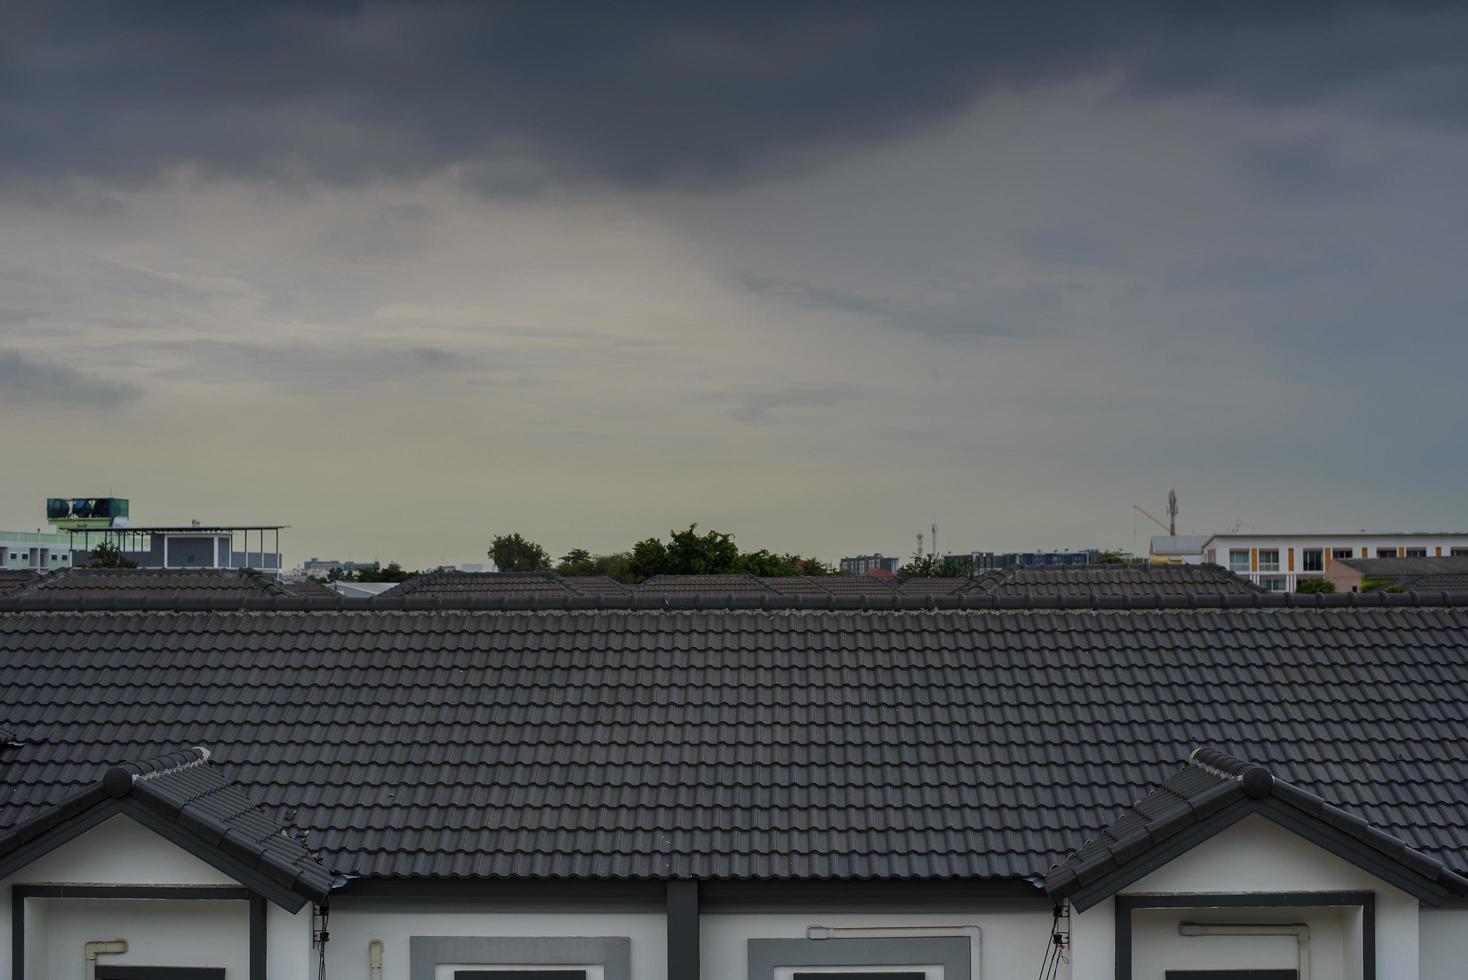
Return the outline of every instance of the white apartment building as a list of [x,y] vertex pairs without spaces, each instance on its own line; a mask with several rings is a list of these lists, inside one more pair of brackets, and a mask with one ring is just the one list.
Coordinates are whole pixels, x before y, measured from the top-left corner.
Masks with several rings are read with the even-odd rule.
[[1468,556],[1468,532],[1446,533],[1425,532],[1385,533],[1354,532],[1331,534],[1267,534],[1233,533],[1212,535],[1203,545],[1204,560],[1224,567],[1270,591],[1294,592],[1301,580],[1323,577],[1331,562],[1344,558],[1418,557]]

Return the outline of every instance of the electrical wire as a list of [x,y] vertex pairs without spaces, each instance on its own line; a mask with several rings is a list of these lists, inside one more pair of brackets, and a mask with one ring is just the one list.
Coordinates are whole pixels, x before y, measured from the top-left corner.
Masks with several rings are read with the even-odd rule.
[[317,936],[318,964],[317,980],[326,980],[326,945],[329,940],[329,906],[324,903],[319,906],[321,927]]

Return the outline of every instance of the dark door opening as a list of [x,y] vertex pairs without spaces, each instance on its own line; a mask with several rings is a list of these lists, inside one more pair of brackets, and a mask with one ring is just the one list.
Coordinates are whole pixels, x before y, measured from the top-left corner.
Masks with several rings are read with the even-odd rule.
[[100,965],[95,967],[95,977],[99,980],[225,980],[226,972],[224,968],[168,967]]
[[1298,971],[1291,969],[1275,969],[1249,970],[1170,970],[1165,972],[1165,980],[1298,980]]

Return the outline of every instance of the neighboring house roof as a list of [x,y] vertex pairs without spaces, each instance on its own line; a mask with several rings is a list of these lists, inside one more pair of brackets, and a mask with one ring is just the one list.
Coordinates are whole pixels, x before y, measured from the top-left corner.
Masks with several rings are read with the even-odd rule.
[[1150,555],[1177,555],[1188,556],[1201,554],[1208,539],[1207,535],[1153,535],[1150,541]]
[[302,580],[285,583],[286,590],[297,596],[334,597],[339,594],[323,583],[308,578]]
[[123,813],[293,912],[308,900],[322,901],[336,880],[297,840],[253,802],[245,792],[209,763],[210,753],[201,747],[167,753],[146,761],[123,763],[104,768],[90,762],[76,765],[88,777],[54,805],[38,809],[27,821],[9,826],[0,834],[0,877],[4,877],[113,816]]
[[925,578],[910,578],[901,581],[898,587],[900,592],[906,595],[947,595],[957,593],[970,585],[973,580],[966,577],[927,577]]
[[576,592],[588,595],[610,595],[619,596],[627,594],[632,588],[606,575],[590,575],[588,576],[565,576],[561,580]]
[[722,575],[655,575],[634,588],[636,592],[672,595],[743,596],[776,595],[780,594],[756,576],[743,574]]
[[0,595],[4,595],[22,590],[34,583],[41,575],[37,572],[29,569],[0,569]]
[[1308,596],[1243,595],[1106,601],[1101,611],[978,596],[995,609],[963,610],[969,596],[942,597],[948,608],[857,609],[855,599],[775,597],[796,608],[719,609],[696,595],[680,610],[661,597],[627,596],[620,607],[556,612],[530,596],[521,611],[352,607],[354,611],[0,612],[0,722],[24,744],[0,748],[0,833],[94,785],[100,764],[157,755],[176,745],[202,741],[268,815],[292,808],[328,871],[373,877],[534,878],[1025,879],[1043,874],[1164,779],[1199,740],[1267,762],[1277,777],[1321,794],[1460,873],[1468,862],[1468,598],[1346,594]]
[[829,596],[833,594],[822,583],[822,577],[806,576],[780,576],[776,577],[762,577],[760,580],[765,586],[781,595],[798,595]]
[[835,575],[822,579],[822,584],[833,596],[892,596],[900,594],[895,577],[863,574],[861,575]]
[[1202,595],[1258,593],[1261,589],[1246,580],[1216,565],[1097,564],[1082,566],[1012,566],[980,576],[965,590],[1000,596],[1041,595],[1076,596],[1132,595]]
[[416,576],[400,584],[394,591],[399,596],[421,596],[476,595],[491,596],[574,595],[579,594],[553,572],[496,572],[492,573],[441,571]]
[[1455,556],[1451,557],[1337,558],[1336,563],[1357,571],[1370,578],[1385,578],[1398,580],[1431,576],[1468,576],[1468,557]]
[[289,596],[294,594],[280,582],[268,575],[253,569],[130,569],[82,567],[52,572],[39,578],[18,594],[30,597],[54,599],[173,598],[245,599],[254,597]]
[[1294,784],[1274,776],[1268,769],[1239,759],[1211,747],[1199,747],[1189,756],[1187,764],[1130,807],[1127,813],[1046,875],[1045,889],[1054,900],[1068,898],[1079,912],[1087,909],[1248,815],[1258,813],[1435,906],[1451,894],[1468,894],[1468,879],[1400,838]]

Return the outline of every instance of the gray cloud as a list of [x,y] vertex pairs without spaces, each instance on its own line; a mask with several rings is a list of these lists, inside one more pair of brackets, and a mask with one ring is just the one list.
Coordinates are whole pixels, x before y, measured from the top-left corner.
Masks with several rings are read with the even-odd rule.
[[326,392],[340,392],[398,381],[415,381],[431,375],[446,378],[473,376],[489,368],[483,357],[431,347],[419,346],[400,348],[329,346],[313,344],[260,344],[208,340],[143,342],[117,349],[119,356],[135,356],[141,364],[162,356],[176,360],[173,365],[156,368],[153,372],[159,379],[217,384],[266,384],[306,397]]
[[215,172],[358,179],[381,174],[403,176],[461,164],[467,184],[487,194],[515,197],[539,196],[549,176],[599,179],[632,186],[733,181],[801,163],[829,149],[892,137],[959,112],[987,89],[1038,84],[1092,71],[1119,71],[1128,92],[1151,96],[1205,91],[1274,104],[1340,100],[1367,111],[1414,114],[1458,123],[1468,119],[1468,70],[1460,54],[1468,10],[1454,6],[1365,3],[1184,5],[1157,0],[1090,5],[1063,0],[991,7],[973,3],[788,3],[708,5],[543,3],[322,4],[64,3],[23,6],[9,13],[0,44],[0,166],[16,173],[143,179],[171,166],[193,164]]
[[113,381],[63,365],[34,359],[15,350],[0,349],[0,405],[18,406],[23,404],[42,403],[52,405],[73,405],[91,407],[112,407],[141,396],[141,389],[131,384]]

